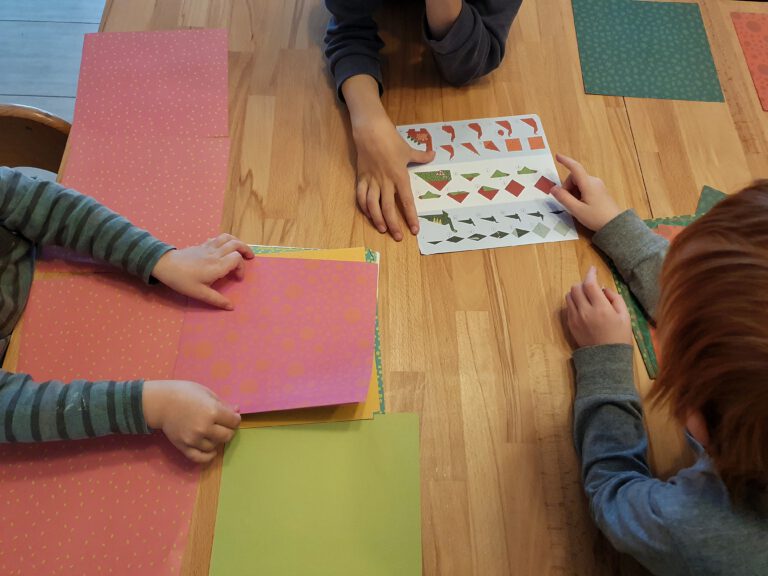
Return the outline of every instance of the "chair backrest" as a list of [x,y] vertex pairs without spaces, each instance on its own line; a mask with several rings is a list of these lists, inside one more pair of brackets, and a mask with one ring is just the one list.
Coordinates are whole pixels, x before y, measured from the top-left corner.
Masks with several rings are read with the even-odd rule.
[[70,123],[62,119],[37,108],[12,104],[0,104],[0,166],[17,167],[33,167],[58,173],[71,127]]

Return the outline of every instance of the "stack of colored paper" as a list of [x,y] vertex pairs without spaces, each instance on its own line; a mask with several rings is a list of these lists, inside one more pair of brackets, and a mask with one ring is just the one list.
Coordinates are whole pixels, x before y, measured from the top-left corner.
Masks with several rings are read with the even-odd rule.
[[369,418],[380,408],[376,321],[378,256],[361,248],[338,250],[298,250],[271,248],[253,247],[259,255],[247,264],[245,280],[224,280],[217,287],[233,301],[236,310],[228,312],[191,302],[184,319],[174,377],[203,382],[244,414],[258,414],[248,421],[249,426],[258,426]]

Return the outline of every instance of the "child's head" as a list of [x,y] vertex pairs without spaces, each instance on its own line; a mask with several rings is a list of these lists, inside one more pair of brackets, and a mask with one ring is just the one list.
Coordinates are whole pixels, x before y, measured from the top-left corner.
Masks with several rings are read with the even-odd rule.
[[652,393],[653,398],[669,401],[677,419],[699,424],[707,438],[707,448],[716,468],[733,496],[740,498],[752,487],[765,487],[768,476],[768,180],[763,180],[724,200],[678,236],[670,249],[661,277],[661,300],[657,317],[662,354],[659,376]]

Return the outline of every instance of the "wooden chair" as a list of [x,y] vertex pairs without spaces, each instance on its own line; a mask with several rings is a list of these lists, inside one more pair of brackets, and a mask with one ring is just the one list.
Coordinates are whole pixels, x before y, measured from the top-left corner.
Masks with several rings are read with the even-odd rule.
[[71,127],[70,123],[58,117],[33,107],[11,104],[0,104],[0,166],[17,167],[33,167],[58,173]]

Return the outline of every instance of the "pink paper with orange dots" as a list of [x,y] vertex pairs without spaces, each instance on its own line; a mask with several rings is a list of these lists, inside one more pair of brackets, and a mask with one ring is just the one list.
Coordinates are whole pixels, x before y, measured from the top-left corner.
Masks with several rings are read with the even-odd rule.
[[75,141],[70,145],[68,165],[62,181],[64,185],[94,197],[103,204],[127,218],[134,224],[151,232],[155,237],[179,247],[197,244],[219,233],[226,187],[229,146],[228,138],[204,139],[189,137],[157,137],[150,140],[129,140],[120,135],[96,135],[80,133]]
[[228,42],[226,29],[139,32],[115,32],[85,35],[74,120],[75,132],[107,134],[119,133],[128,138],[137,138],[150,145],[152,138],[160,135],[169,136],[228,137],[228,80],[227,76]]
[[732,13],[732,19],[756,89],[763,109],[768,111],[768,14],[748,13]]
[[[229,147],[228,126],[227,30],[177,30],[165,31],[88,34],[85,38],[74,122],[62,184],[91,196],[167,243],[177,246],[194,245],[219,232],[226,186]],[[94,270],[94,263],[63,250],[45,248],[41,265],[42,271],[61,271]]]
[[[91,440],[18,445],[0,445],[0,527],[0,574],[42,574],[123,573],[127,574],[178,575],[199,480],[199,468],[190,464],[160,433],[149,436],[114,436]],[[18,372],[30,373],[39,381],[54,378],[67,381],[79,378],[96,379],[171,378],[186,302],[161,288],[151,290],[123,276],[98,274],[61,276],[35,280],[23,320]]]
[[365,400],[370,381],[373,358],[378,266],[369,263],[257,258],[247,263],[245,281],[226,280],[216,286],[235,303],[235,311],[227,312],[190,302],[190,308],[185,317],[174,378],[201,381],[244,413],[262,412],[358,402]]

